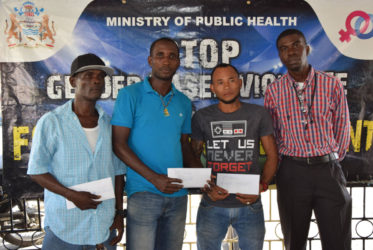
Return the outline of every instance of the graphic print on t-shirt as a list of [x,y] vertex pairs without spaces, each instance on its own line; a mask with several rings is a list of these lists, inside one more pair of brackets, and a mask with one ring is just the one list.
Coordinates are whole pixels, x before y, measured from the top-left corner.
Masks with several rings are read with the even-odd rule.
[[241,121],[219,121],[211,122],[211,128],[212,136],[213,138],[226,137],[242,137],[246,136],[246,127],[247,123],[245,119]]
[[255,140],[246,138],[247,132],[247,120],[239,120],[237,121],[211,121],[210,126],[212,138],[208,140],[206,144],[207,154],[207,166],[211,168],[214,174],[219,172],[228,173],[249,173],[253,158],[255,144]]

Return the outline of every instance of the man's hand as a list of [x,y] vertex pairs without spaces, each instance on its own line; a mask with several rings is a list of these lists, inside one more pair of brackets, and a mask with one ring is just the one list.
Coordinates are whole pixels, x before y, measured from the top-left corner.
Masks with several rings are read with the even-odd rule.
[[165,175],[159,174],[157,174],[157,177],[153,179],[152,183],[157,189],[164,193],[171,194],[176,192],[183,188],[183,185],[179,184],[175,184],[175,182],[179,183],[183,183],[181,179],[174,178],[170,178]]
[[236,193],[236,199],[238,199],[241,203],[246,204],[251,204],[256,202],[259,197],[259,195],[250,195],[246,194]]
[[111,231],[117,228],[118,234],[110,243],[110,245],[114,246],[115,245],[121,241],[124,231],[124,220],[123,216],[119,215],[115,215],[113,223],[110,228],[110,232]]
[[[246,194],[236,193],[236,199],[238,199],[241,203],[249,205],[247,204],[250,204],[255,203],[259,197],[259,195],[250,195]],[[259,192],[260,194],[263,190],[263,185],[261,184],[259,184]]]
[[96,209],[98,205],[102,203],[102,201],[96,201],[102,196],[95,195],[88,192],[79,191],[69,190],[69,192],[67,196],[66,195],[67,199],[74,203],[78,208],[82,210],[91,209]]
[[211,200],[214,201],[222,200],[229,196],[229,195],[228,191],[216,185],[214,181],[213,182],[214,177],[212,175],[212,180],[209,180],[208,183],[210,185],[205,185],[203,189],[202,188],[202,192],[206,193]]

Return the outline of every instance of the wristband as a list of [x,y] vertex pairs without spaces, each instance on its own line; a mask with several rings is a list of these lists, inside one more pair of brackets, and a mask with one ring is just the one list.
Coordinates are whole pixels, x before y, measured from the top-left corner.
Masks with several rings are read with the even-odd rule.
[[126,218],[127,211],[122,209],[117,209],[115,215],[118,215],[124,218],[125,216]]
[[263,181],[260,182],[260,183],[262,186],[262,191],[260,192],[264,192],[268,190],[268,184]]

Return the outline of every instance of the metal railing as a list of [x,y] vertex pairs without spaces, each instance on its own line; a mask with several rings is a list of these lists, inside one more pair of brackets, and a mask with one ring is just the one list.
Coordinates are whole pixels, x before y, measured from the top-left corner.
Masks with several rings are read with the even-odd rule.
[[[38,199],[31,199],[13,200],[4,195],[0,202],[0,234],[3,239],[2,241],[3,249],[16,249],[28,246],[32,246],[39,250],[43,237],[42,226],[44,211],[43,203]],[[348,189],[352,197],[352,250],[364,250],[373,249],[373,188],[370,183],[350,183]],[[276,198],[277,192],[273,184],[268,191],[262,194],[262,200],[264,211],[266,227],[266,233],[264,245],[264,250],[284,250]],[[183,250],[196,250],[196,216],[198,209],[200,198],[198,194],[189,195],[188,208],[184,241]],[[321,249],[321,244],[316,222],[313,215],[308,240],[307,249],[312,250],[317,250]],[[233,229],[230,228],[221,248],[225,250],[238,250],[238,239]],[[118,249],[125,249],[125,236],[122,241],[118,246]]]
[[2,243],[3,249],[18,249],[18,248],[34,246],[36,249],[41,244],[45,233],[42,230],[42,218],[44,215],[44,209],[42,205],[42,201],[39,199],[13,199],[6,194],[2,194],[0,198],[0,235],[2,239]]

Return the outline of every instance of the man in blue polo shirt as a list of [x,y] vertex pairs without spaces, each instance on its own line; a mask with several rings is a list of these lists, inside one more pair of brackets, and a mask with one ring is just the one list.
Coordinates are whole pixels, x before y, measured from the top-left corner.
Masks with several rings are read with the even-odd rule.
[[191,132],[191,118],[192,108],[190,100],[183,94],[176,89],[172,83],[172,78],[180,64],[179,49],[176,43],[171,38],[160,38],[152,43],[148,62],[152,70],[151,76],[140,82],[124,88],[119,92],[111,122],[113,126],[113,149],[117,156],[128,165],[126,188],[128,197],[127,210],[127,250],[151,250],[155,249],[170,250],[182,249],[187,203],[187,191],[182,188],[181,180],[167,177],[167,168],[179,168],[193,165],[193,158],[188,136]]

